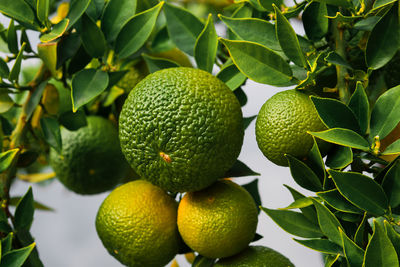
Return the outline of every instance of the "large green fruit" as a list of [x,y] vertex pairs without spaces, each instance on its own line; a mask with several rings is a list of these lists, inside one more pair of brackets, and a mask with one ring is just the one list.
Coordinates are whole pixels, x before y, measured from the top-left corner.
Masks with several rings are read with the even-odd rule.
[[240,152],[243,140],[244,132],[240,104],[230,89],[221,81],[207,72],[197,69],[181,67],[162,70],[149,75],[132,90],[122,109],[119,122],[121,147],[128,161],[136,172],[143,178],[148,180],[166,190],[175,192],[194,191],[207,187],[223,175],[232,166]]
[[62,151],[59,155],[53,148],[50,153],[50,164],[56,173],[59,180],[69,189],[80,194],[94,194],[103,192],[111,189],[120,182],[126,174],[129,167],[121,152],[118,136],[118,131],[111,122],[101,117],[93,116],[87,117],[87,126],[80,128],[75,131],[70,131],[64,128],[61,130],[62,142]]

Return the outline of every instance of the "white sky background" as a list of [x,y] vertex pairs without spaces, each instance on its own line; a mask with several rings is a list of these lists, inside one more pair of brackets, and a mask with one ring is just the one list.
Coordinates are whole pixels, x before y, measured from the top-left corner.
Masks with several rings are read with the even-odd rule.
[[[35,199],[55,209],[55,212],[36,211],[31,231],[36,240],[37,247],[41,258],[45,266],[70,267],[115,267],[122,265],[107,253],[96,233],[94,222],[98,208],[108,193],[91,196],[81,196],[67,190],[56,180],[48,185],[32,185]],[[258,148],[255,137],[255,121],[253,121],[246,131],[244,143],[239,159],[261,175],[259,179],[259,188],[263,206],[270,208],[278,208],[285,207],[293,201],[289,192],[282,184],[286,184],[306,194],[293,180],[287,167],[279,167],[268,161],[262,154]],[[306,248],[292,240],[293,236],[283,230],[262,211],[259,216],[259,222],[257,232],[265,237],[254,244],[268,246],[280,252],[286,256],[298,267],[318,267],[323,266],[321,255],[313,250]],[[243,111],[245,117],[256,115],[264,102],[274,94],[285,89],[248,81],[244,89],[248,98],[248,103],[244,106]],[[12,187],[11,196],[21,196],[27,191],[30,184],[18,181]],[[256,177],[236,178],[237,183],[248,183]],[[29,37],[34,49],[38,39],[28,31]],[[181,267],[190,266],[181,256],[178,261]],[[7,26],[9,20],[0,14],[0,22]],[[301,25],[295,25],[296,31],[303,34]]]

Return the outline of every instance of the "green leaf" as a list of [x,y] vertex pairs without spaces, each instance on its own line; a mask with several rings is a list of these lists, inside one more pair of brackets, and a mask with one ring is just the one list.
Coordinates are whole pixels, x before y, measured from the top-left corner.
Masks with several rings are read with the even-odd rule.
[[338,54],[336,52],[332,51],[333,52],[329,52],[329,53],[324,59],[329,63],[331,63],[337,65],[343,66],[349,69],[353,69],[351,65],[344,59]]
[[137,4],[137,0],[112,0],[108,2],[105,8],[103,15],[101,19],[101,28],[108,42],[112,42],[116,39],[118,34],[125,24],[130,18],[134,16],[136,10]]
[[364,19],[360,20],[354,24],[354,29],[361,31],[372,31],[372,30],[378,22],[380,19],[380,17],[376,16],[371,16]]
[[327,254],[335,255],[339,254],[343,255],[343,251],[341,247],[327,239],[309,239],[305,240],[293,239],[295,241],[299,243],[304,246],[322,253]]
[[10,251],[12,248],[12,242],[14,234],[13,232],[9,232],[6,237],[4,237],[1,241],[1,255],[3,255]]
[[55,24],[50,32],[46,34],[44,34],[40,37],[40,41],[44,43],[50,42],[60,37],[64,34],[68,27],[69,23],[69,19],[66,18],[62,20],[59,23]]
[[382,187],[371,178],[358,173],[350,172],[342,172],[331,170],[329,172],[333,179],[339,191],[345,198],[356,206],[372,214],[380,216],[384,214],[388,208],[388,201],[384,191],[383,191]]
[[3,78],[8,78],[9,76],[10,71],[9,70],[7,63],[0,57],[0,77]]
[[145,43],[149,37],[156,23],[157,17],[160,12],[164,2],[160,2],[160,3],[152,8],[145,11],[136,15],[129,20],[123,27],[119,33],[116,39],[115,48],[116,53],[122,58],[128,57],[140,49]]
[[204,27],[203,23],[194,15],[187,10],[168,3],[166,3],[164,11],[167,22],[167,26],[169,35],[176,46],[189,55],[194,56],[194,49],[196,41],[198,36],[202,31]]
[[352,4],[351,0],[315,0],[315,1],[328,4],[329,5],[345,7],[351,7],[352,5]]
[[400,234],[394,230],[393,226],[389,224],[389,222],[385,220],[384,223],[385,228],[387,236],[388,236],[396,251],[397,255],[400,255]]
[[308,207],[312,205],[313,205],[313,203],[311,199],[307,197],[303,197],[305,198],[301,198],[297,199],[289,205],[288,206],[284,208],[280,208],[279,210],[283,210],[298,209]]
[[335,146],[335,148],[331,149],[326,160],[326,165],[332,169],[341,169],[349,165],[353,160],[353,153],[351,148],[346,146]]
[[26,107],[25,114],[26,112],[26,120],[29,120],[39,103],[44,90],[47,84],[47,82],[45,81],[41,83],[40,83],[32,93],[32,94]]
[[[310,221],[314,223],[314,224],[318,224],[317,215],[314,206],[307,206],[309,207],[299,208],[304,216]],[[290,192],[292,196],[295,201],[306,198],[305,196],[294,189],[287,185],[284,185]]]
[[191,266],[194,267],[210,267],[214,266],[215,259],[210,259],[205,257],[201,255],[197,255],[194,261]]
[[72,96],[73,112],[76,112],[79,108],[93,99],[105,90],[107,87],[109,79],[107,73],[100,70],[90,69],[84,69],[73,76],[72,81],[72,88],[71,92]]
[[150,73],[152,73],[162,69],[172,68],[175,67],[179,67],[179,64],[173,61],[168,59],[151,56],[146,54],[142,54],[143,58],[144,59],[146,63]]
[[19,50],[18,49],[18,40],[16,30],[16,28],[14,24],[14,20],[11,20],[9,26],[7,30],[7,42],[9,51],[13,53],[14,54],[18,54]]
[[373,9],[377,9],[390,4],[396,2],[395,0],[376,0],[375,2],[374,0]]
[[304,27],[307,37],[311,40],[315,41],[319,40],[327,34],[329,26],[329,21],[327,17],[328,13],[326,3],[313,2],[309,3],[304,10],[302,17]]
[[285,155],[289,163],[290,171],[294,180],[295,180],[297,184],[298,184],[304,188],[314,192],[322,190],[322,184],[320,180],[316,175],[306,164],[294,157],[290,155],[287,154]]
[[361,248],[356,244],[340,229],[339,230],[341,235],[342,241],[343,250],[346,258],[349,265],[349,267],[358,267],[362,265],[364,256],[364,250]]
[[340,235],[339,228],[342,228],[341,224],[331,211],[326,207],[313,198],[312,200],[314,205],[317,211],[318,221],[320,228],[325,235],[332,241],[341,247],[342,243]]
[[196,41],[194,49],[194,55],[198,68],[212,73],[213,68],[218,48],[218,37],[216,32],[211,14],[209,14],[206,24],[203,30],[199,35]]
[[15,104],[12,98],[6,93],[1,93],[0,91],[0,113],[4,113],[11,109],[14,105]]
[[21,0],[1,0],[0,3],[0,12],[7,16],[8,16],[18,21],[29,24],[38,28],[39,28],[39,25],[37,25],[35,13],[34,12],[31,8],[25,1]]
[[391,60],[399,48],[399,21],[397,5],[394,5],[389,12],[386,13],[379,21],[373,29],[368,39],[366,47],[366,61],[368,66],[373,69],[378,69],[382,67]]
[[18,81],[18,77],[20,73],[21,69],[21,64],[23,56],[23,52],[26,45],[26,43],[23,43],[19,52],[16,58],[13,66],[9,74],[9,75],[8,79],[11,81]]
[[1,153],[0,156],[0,173],[1,173],[8,169],[15,157],[19,150],[20,149],[13,149]]
[[43,25],[47,25],[49,12],[50,6],[50,0],[36,0],[37,2],[37,8],[36,13],[37,11],[37,17],[39,20]]
[[350,99],[348,106],[353,112],[359,123],[362,135],[363,134],[367,132],[369,124],[369,101],[363,86],[361,82],[357,82],[356,88]]
[[397,160],[394,164],[389,170],[384,177],[384,179],[382,185],[383,190],[384,190],[389,201],[389,205],[393,208],[397,207],[400,203],[400,161]]
[[257,207],[258,212],[260,211],[260,207],[262,203],[261,202],[260,193],[259,195],[258,179],[256,179],[251,182],[243,185],[241,186],[246,189],[250,194],[252,196]]
[[339,193],[337,189],[334,189],[322,192],[318,192],[317,195],[331,206],[337,210],[339,211],[346,212],[350,213],[363,214],[363,211],[350,203]]
[[78,130],[78,129],[87,125],[87,122],[85,113],[81,110],[77,110],[76,112],[70,111],[68,111],[60,115],[59,120],[60,124],[62,125],[69,130],[72,131]]
[[372,110],[371,116],[370,127],[370,137],[373,138],[378,135],[381,140],[384,138],[393,130],[400,121],[400,116],[397,115],[400,114],[400,86],[396,86],[388,90],[379,97],[376,102]]
[[246,81],[247,77],[239,71],[237,67],[232,63],[227,65],[222,68],[216,76],[222,81],[233,91],[240,87],[245,81]]
[[271,49],[280,51],[281,49],[277,38],[275,32],[275,26],[271,23],[264,20],[253,18],[231,18],[220,15],[218,16],[224,23],[236,36],[242,40],[247,41],[258,43]]
[[311,99],[321,119],[328,128],[343,128],[347,129],[352,130],[359,133],[361,132],[360,127],[356,118],[354,114],[351,109],[347,107],[344,103],[335,99],[327,98],[323,98],[312,96],[311,95]]
[[85,12],[89,5],[91,0],[72,0],[70,4],[69,12],[67,16],[68,20],[69,18],[69,23],[67,29],[67,30],[71,28]]
[[82,23],[82,31],[81,35],[82,43],[86,51],[91,57],[96,58],[100,58],[105,54],[107,47],[106,41],[104,36],[101,30],[96,24],[88,15],[84,14],[81,19]]
[[373,223],[374,225],[374,231],[368,244],[366,250],[364,258],[363,267],[371,267],[382,266],[399,267],[399,261],[397,256],[396,251],[381,225],[374,219]]
[[382,154],[383,155],[392,155],[400,153],[400,139],[397,140],[388,146]]
[[369,143],[361,136],[355,132],[347,129],[339,128],[335,128],[324,131],[318,132],[310,132],[310,134],[328,142],[334,143],[340,145],[354,148],[359,149],[364,151],[368,151],[370,150],[369,145]]
[[98,0],[92,0],[89,5],[85,12],[88,15],[95,21],[98,21],[103,12],[106,2],[109,3],[110,3],[110,1]]
[[60,127],[58,122],[56,119],[49,117],[42,117],[40,121],[45,140],[45,141],[59,153],[61,152],[62,146],[62,142],[61,138]]
[[292,83],[292,71],[288,63],[280,56],[268,48],[253,42],[228,40],[220,38],[219,40],[226,46],[231,56],[233,61],[239,70],[245,75],[254,81],[261,83],[278,86],[286,86]]
[[301,213],[291,211],[283,210],[275,210],[269,209],[262,207],[261,209],[276,223],[284,230],[291,234],[302,237],[307,238],[316,238],[324,236],[320,231],[319,227],[310,221]]
[[35,243],[32,243],[32,244],[26,247],[19,249],[12,250],[4,254],[1,260],[0,267],[21,267],[23,264],[27,259],[31,253],[35,246]]
[[363,218],[361,222],[358,226],[356,232],[354,236],[354,241],[358,246],[362,247],[366,247],[368,239],[368,230],[369,226],[368,221],[368,216],[367,212],[364,212],[364,214]]
[[253,176],[258,176],[261,174],[256,172],[251,169],[245,164],[239,160],[236,160],[236,161],[232,167],[224,174],[224,178],[236,177]]
[[34,211],[34,203],[32,191],[32,188],[30,187],[27,192],[23,197],[18,203],[16,207],[15,214],[15,221],[14,225],[17,231],[28,230],[29,230],[33,221]]
[[336,261],[340,258],[340,254],[335,255],[337,256],[333,255],[327,255],[324,260],[325,262],[325,263],[324,267],[332,267]]
[[283,15],[279,9],[274,5],[276,20],[275,29],[276,27],[276,34],[281,47],[286,56],[297,65],[306,69],[308,68],[308,65],[299,43],[299,41],[295,32],[288,20]]
[[320,180],[324,181],[326,174],[325,169],[325,165],[317,143],[314,137],[313,138],[313,145],[307,156],[307,158],[305,162],[313,171],[317,176],[317,177],[321,177]]
[[258,115],[253,115],[255,116],[248,117],[244,117],[243,119],[244,129],[247,129],[248,127],[251,123],[257,116]]

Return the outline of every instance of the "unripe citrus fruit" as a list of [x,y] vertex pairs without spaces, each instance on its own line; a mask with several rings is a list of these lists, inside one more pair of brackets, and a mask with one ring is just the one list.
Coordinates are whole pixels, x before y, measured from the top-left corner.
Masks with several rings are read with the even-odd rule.
[[215,183],[211,186],[200,191],[187,193],[182,199],[179,205],[178,212],[178,228],[181,235],[186,244],[195,251],[204,256],[210,258],[218,258],[231,256],[243,250],[253,240],[257,226],[258,218],[258,214],[256,205],[252,197],[245,189],[234,183],[228,180],[223,180]]
[[107,251],[118,260],[125,265],[133,267],[154,266],[163,266],[173,259],[178,252],[181,242],[176,223],[177,213],[177,204],[175,200],[161,189],[144,180],[139,180],[127,183],[114,189],[101,205],[97,214],[96,221],[96,228],[98,235]]
[[283,255],[276,251],[270,248],[261,246],[250,246],[240,253],[231,257],[227,258],[221,259],[213,266],[217,267],[265,267],[294,267],[290,260]]
[[289,154],[296,157],[305,157],[313,145],[313,139],[306,131],[318,131],[325,130],[326,126],[322,123],[312,102],[307,94],[297,90],[286,90],[276,94],[266,101],[259,112],[256,123],[256,138],[259,148],[267,158],[276,164],[282,166],[289,166],[284,155]]
[[90,115],[87,119],[87,126],[82,127],[75,131],[70,131],[65,128],[61,129],[62,145],[62,150],[60,155],[53,148],[50,153],[50,164],[56,173],[59,180],[69,189],[80,194],[95,194],[109,190],[119,183],[128,170],[128,166],[121,152],[118,136],[118,131],[111,122],[104,118]]
[[240,104],[230,89],[221,81],[207,72],[192,68],[179,67],[161,70],[149,75],[132,90],[123,106],[119,122],[121,147],[128,161],[136,172],[142,177],[168,191],[182,192],[199,190],[208,186],[222,176],[232,166],[240,152],[243,140],[244,132]]

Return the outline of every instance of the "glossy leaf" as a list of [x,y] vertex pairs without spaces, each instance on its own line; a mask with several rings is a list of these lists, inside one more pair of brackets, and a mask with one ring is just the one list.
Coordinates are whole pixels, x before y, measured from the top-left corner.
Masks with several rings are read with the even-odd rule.
[[213,68],[218,48],[218,37],[214,25],[211,13],[208,17],[206,24],[203,30],[199,35],[196,41],[194,49],[194,54],[198,69],[199,68],[212,73]]
[[37,2],[37,17],[42,24],[45,25],[47,24],[49,12],[50,6],[50,0],[36,0]]
[[381,140],[387,136],[396,126],[400,121],[400,116],[397,114],[400,114],[400,86],[396,86],[396,87],[389,89],[378,98],[372,110],[371,116],[370,127],[370,134],[371,138],[378,136]]
[[384,190],[389,201],[390,207],[394,208],[400,205],[400,162],[398,159],[385,175],[382,185],[383,190]]
[[81,35],[82,43],[86,51],[91,57],[96,58],[100,58],[105,54],[107,47],[106,41],[104,35],[100,29],[92,19],[88,16],[84,14],[81,19],[82,23],[82,33]]
[[326,165],[332,169],[341,169],[349,165],[353,160],[353,155],[352,150],[350,147],[340,146],[336,146],[335,148],[331,149],[326,160]]
[[322,181],[325,179],[326,174],[325,169],[325,165],[317,143],[314,137],[313,138],[313,145],[308,154],[305,162]]
[[81,110],[77,110],[76,112],[70,111],[68,111],[60,115],[59,120],[60,124],[62,125],[69,130],[72,131],[78,130],[78,129],[87,125],[87,122],[85,113]]
[[313,205],[313,203],[311,199],[307,197],[303,197],[305,198],[300,198],[296,200],[286,207],[285,208],[281,208],[278,210],[283,210],[298,209],[308,207],[312,205]]
[[40,37],[40,41],[44,43],[50,42],[60,37],[64,34],[68,27],[69,23],[69,19],[66,18],[62,20],[55,25],[54,25],[52,29],[49,33],[45,34],[44,34]]
[[89,5],[91,0],[72,0],[70,4],[69,12],[67,16],[68,20],[69,18],[69,23],[67,27],[67,30],[71,28],[85,12]]
[[383,191],[382,187],[371,178],[358,173],[348,172],[342,172],[331,170],[329,172],[333,179],[340,193],[347,199],[356,206],[372,214],[377,215],[384,215],[388,207],[388,201],[384,191]]
[[0,77],[3,78],[8,78],[10,72],[7,64],[0,56]]
[[[314,206],[307,206],[309,207],[300,208],[301,211],[304,216],[309,220],[315,224],[318,224],[317,215]],[[304,195],[287,185],[284,185],[290,192],[294,200],[297,201],[297,200],[306,198]]]
[[60,78],[59,73],[57,70],[57,58],[58,48],[57,50],[58,45],[57,42],[50,42],[46,43],[40,43],[37,48],[39,57],[43,62],[48,69],[49,69],[53,76]]
[[340,223],[333,213],[326,207],[314,199],[312,199],[314,205],[317,211],[318,220],[319,226],[322,231],[329,239],[341,247],[342,243],[340,235],[339,228],[343,228],[342,227]]
[[358,121],[359,126],[360,124],[361,133],[364,134],[367,132],[369,124],[369,103],[367,95],[361,82],[357,82],[356,88],[350,99],[348,106],[353,112]]
[[0,267],[19,267],[23,265],[23,264],[27,259],[31,253],[35,246],[35,243],[32,243],[32,244],[26,247],[18,249],[15,249],[8,252],[3,255],[0,263]]
[[29,120],[32,115],[34,111],[38,105],[42,96],[44,90],[47,84],[47,82],[43,82],[41,83],[40,83],[32,93],[32,94],[26,107],[26,112],[25,110],[26,115],[26,119]]
[[19,52],[14,62],[14,64],[10,71],[8,79],[12,81],[18,81],[18,79],[21,69],[21,64],[23,56],[23,53],[26,43],[23,43]]
[[25,1],[21,0],[1,0],[0,3],[0,12],[18,21],[19,21],[30,24],[30,25],[34,25],[38,28],[39,26],[36,21],[36,16],[34,12],[31,8]]
[[198,36],[202,31],[204,27],[203,23],[195,16],[187,10],[173,5],[166,2],[165,6],[164,11],[167,22],[167,27],[169,35],[176,46],[186,53],[192,56],[194,55],[194,49],[196,41]]
[[328,63],[331,63],[336,65],[343,66],[349,69],[353,69],[351,65],[344,59],[338,54],[336,52],[332,51],[324,58]]
[[149,37],[155,25],[158,15],[160,12],[164,2],[160,2],[160,3],[152,8],[145,11],[136,15],[125,24],[119,33],[116,39],[115,48],[116,53],[122,58],[128,57],[137,51],[142,47]]
[[324,123],[329,128],[343,128],[347,129],[352,130],[359,133],[361,132],[359,124],[357,119],[351,109],[346,106],[343,102],[330,98],[323,98],[312,96],[311,95],[311,99],[320,117]]
[[291,173],[293,178],[296,182],[297,183],[304,188],[314,192],[322,190],[322,184],[320,180],[317,176],[306,164],[294,157],[290,155],[285,155],[288,161]]
[[13,232],[9,232],[6,237],[4,237],[1,241],[1,255],[3,255],[8,252],[12,249],[12,243],[14,234]]
[[19,150],[20,149],[13,149],[1,153],[0,156],[0,173],[1,173],[8,169],[9,165],[10,166]]
[[336,261],[340,258],[340,254],[336,254],[338,255],[327,255],[324,260],[325,262],[325,263],[324,267],[332,267]]
[[367,219],[368,221],[368,213],[364,211],[364,215],[362,220],[359,224],[357,228],[356,232],[354,236],[354,241],[358,246],[362,247],[366,247],[368,239],[368,233],[369,225]]
[[292,76],[292,71],[288,63],[284,59],[274,52],[266,47],[263,46],[256,43],[245,41],[237,41],[224,39],[220,38],[219,40],[226,46],[231,56],[234,63],[241,72],[249,78],[256,82],[278,86],[286,86],[291,84]]
[[356,244],[340,229],[339,230],[341,235],[342,241],[343,250],[346,258],[349,265],[349,267],[357,267],[362,266],[364,255],[364,250],[361,248]]
[[214,265],[215,259],[210,259],[205,257],[201,255],[197,255],[191,266],[194,267],[212,267]]
[[251,123],[257,116],[258,115],[253,115],[255,116],[245,117],[243,119],[244,129],[247,129]]
[[254,171],[245,164],[239,160],[236,160],[236,161],[232,167],[224,174],[224,178],[236,177],[253,176],[258,176],[261,174]]
[[29,230],[33,221],[34,209],[34,203],[32,191],[32,188],[30,187],[27,192],[18,203],[16,207],[15,214],[15,224],[14,224],[17,231],[28,230]]
[[400,234],[394,230],[393,226],[389,224],[389,222],[385,220],[384,222],[384,226],[386,231],[386,233],[394,247],[396,251],[397,255],[400,255]]
[[275,28],[273,24],[264,20],[253,18],[232,18],[219,15],[219,17],[224,23],[236,36],[242,40],[247,41],[258,43],[271,49],[280,51],[281,49],[275,32]]
[[367,246],[364,258],[363,267],[389,266],[394,267],[399,267],[399,261],[397,256],[396,251],[381,225],[374,219],[374,231]]
[[247,78],[244,74],[240,72],[236,66],[232,63],[232,64],[227,65],[222,68],[217,75],[217,79],[218,78],[222,81],[233,91],[237,89],[239,87],[245,82]]
[[155,57],[146,54],[142,54],[143,57],[146,63],[150,73],[152,73],[159,70],[168,68],[179,67],[179,64],[171,60],[163,58]]
[[101,28],[108,42],[112,42],[116,39],[118,34],[123,27],[126,22],[135,15],[137,4],[137,0],[110,0],[106,6],[101,20]]
[[304,246],[322,253],[327,254],[335,255],[339,254],[343,255],[343,251],[341,247],[327,239],[308,239],[304,240],[294,239],[293,240],[299,243]]
[[397,140],[388,146],[382,154],[383,155],[392,155],[400,153],[400,139],[397,139]]
[[45,141],[59,153],[61,152],[62,147],[62,143],[60,130],[60,126],[57,120],[53,118],[49,117],[43,117],[40,121],[45,140]]
[[359,149],[365,151],[369,151],[369,143],[361,136],[355,132],[347,129],[339,128],[333,128],[328,130],[320,132],[310,132],[310,134],[328,142],[334,143],[340,145],[354,148]]
[[364,19],[360,20],[354,24],[354,29],[362,31],[372,31],[372,30],[378,22],[380,19],[380,17],[376,16],[371,16]]
[[379,69],[391,60],[397,51],[399,46],[400,41],[399,34],[399,21],[397,5],[394,5],[389,12],[387,12],[383,18],[381,18],[374,28],[369,36],[367,43],[366,50],[366,61],[369,67],[373,69]]
[[282,49],[286,56],[297,65],[301,67],[308,68],[307,62],[300,46],[299,41],[295,32],[289,22],[277,7],[274,5],[276,20],[275,26],[277,38]]
[[317,41],[327,34],[329,25],[329,21],[327,17],[328,13],[326,3],[313,2],[309,3],[304,10],[302,17],[304,27],[307,37],[311,40]]
[[18,54],[19,51],[18,46],[18,39],[16,31],[16,28],[14,24],[14,20],[11,20],[9,26],[7,30],[7,43],[9,51],[13,53],[14,54]]
[[260,207],[262,203],[261,204],[261,199],[259,191],[258,183],[258,179],[256,179],[251,182],[243,185],[241,186],[248,191],[254,200],[255,203],[257,207],[258,212],[260,211]]
[[314,238],[321,237],[324,235],[320,231],[319,227],[311,222],[301,213],[291,211],[283,210],[275,210],[269,209],[262,207],[261,209],[274,221],[284,230],[291,234],[302,237],[307,238]]
[[352,5],[352,4],[351,0],[315,0],[318,2],[324,3],[335,6],[347,7],[351,7]]
[[107,73],[100,70],[90,69],[84,69],[73,76],[72,83],[72,95],[73,111],[76,112],[79,108],[93,99],[101,93],[107,88],[109,78]]
[[331,206],[337,210],[339,211],[353,213],[361,214],[364,212],[350,203],[349,203],[347,199],[346,199],[339,193],[337,189],[333,189],[328,191],[318,192],[317,194],[320,198],[326,202]]

